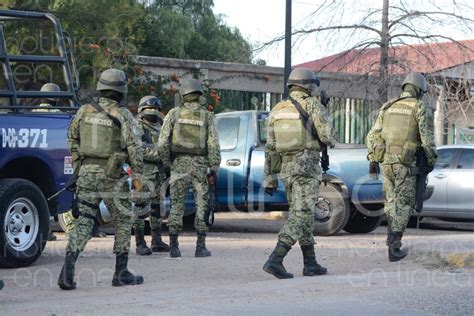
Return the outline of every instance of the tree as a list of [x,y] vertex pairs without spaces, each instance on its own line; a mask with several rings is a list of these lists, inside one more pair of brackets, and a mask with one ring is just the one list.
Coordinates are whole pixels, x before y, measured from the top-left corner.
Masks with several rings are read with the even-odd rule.
[[[406,45],[416,49],[415,44],[427,44],[442,41],[451,41],[457,44],[461,49],[473,51],[455,39],[451,34],[455,31],[466,34],[472,34],[474,27],[474,22],[472,18],[474,10],[469,1],[453,1],[448,4],[446,1],[415,1],[401,0],[395,1],[383,0],[382,7],[377,6],[379,2],[370,1],[364,2],[364,8],[359,8],[352,2],[327,0],[318,5],[308,16],[304,27],[291,31],[294,39],[293,47],[297,46],[299,42],[310,40],[315,41],[317,49],[329,51],[341,46],[341,42],[347,44],[347,53],[358,50],[351,58],[356,58],[365,53],[367,49],[375,47],[380,48],[380,57],[377,65],[379,102],[385,102],[387,98],[387,90],[389,84],[390,66],[394,64],[403,65],[403,60],[399,60],[400,56],[394,56],[389,53],[396,45]],[[256,51],[267,49],[277,42],[284,40],[284,34],[257,47]],[[346,56],[341,54],[341,58]]]
[[[419,1],[402,0],[364,1],[362,7],[356,7],[355,2],[326,0],[316,5],[301,26],[293,30],[293,48],[305,41],[315,42],[315,50],[325,52],[332,56],[325,59],[328,63],[317,70],[322,71],[334,65],[340,66],[340,70],[331,71],[344,72],[344,68],[361,62],[364,70],[358,73],[368,78],[367,86],[376,87],[377,92],[375,107],[389,100],[388,89],[398,77],[412,70],[414,64],[424,64],[424,68],[431,68],[437,75],[431,76],[427,74],[429,82],[441,88],[437,89],[441,96],[438,100],[438,110],[435,115],[436,138],[438,143],[446,143],[448,131],[447,121],[454,122],[462,122],[462,125],[472,126],[472,118],[474,114],[474,101],[469,96],[469,88],[472,83],[442,76],[436,69],[441,60],[450,60],[454,55],[464,63],[474,62],[474,45],[458,39],[468,34],[473,34],[474,24],[474,8],[468,0],[454,1],[431,0]],[[256,51],[270,48],[277,42],[284,40],[284,34],[257,47]],[[417,61],[410,60],[410,54],[399,54],[400,51],[417,53]],[[451,49],[443,51],[444,42],[451,43]],[[336,50],[343,52],[333,55]],[[363,59],[371,54],[372,58]],[[374,50],[378,50],[378,54],[373,54]]]

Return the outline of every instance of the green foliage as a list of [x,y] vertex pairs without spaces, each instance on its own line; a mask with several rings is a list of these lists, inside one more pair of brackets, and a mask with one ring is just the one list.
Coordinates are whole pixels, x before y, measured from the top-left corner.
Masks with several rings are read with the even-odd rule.
[[250,63],[252,59],[251,47],[243,38],[237,29],[229,28],[212,10],[213,0],[154,0],[148,1],[136,0],[10,0],[3,2],[12,9],[45,11],[51,11],[60,18],[64,30],[70,33],[74,41],[75,51],[82,87],[86,89],[94,88],[99,74],[103,69],[112,67],[125,69],[130,76],[132,98],[137,99],[146,92],[162,94],[163,78],[151,78],[149,73],[145,73],[134,65],[130,58],[131,55],[140,55],[233,62]]

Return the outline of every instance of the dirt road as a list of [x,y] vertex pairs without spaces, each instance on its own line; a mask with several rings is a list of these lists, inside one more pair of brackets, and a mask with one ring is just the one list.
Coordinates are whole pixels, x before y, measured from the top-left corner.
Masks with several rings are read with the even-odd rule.
[[320,314],[345,315],[349,312],[376,315],[406,314],[411,315],[438,314],[462,315],[474,313],[474,270],[466,265],[454,265],[446,260],[445,253],[469,253],[474,250],[473,232],[463,231],[425,229],[418,231],[410,230],[406,239],[410,252],[409,258],[398,263],[388,263],[386,258],[385,227],[379,228],[375,233],[367,235],[342,235],[317,238],[317,254],[319,262],[330,270],[328,275],[317,277],[302,277],[302,255],[297,245],[285,260],[286,269],[296,274],[292,280],[277,280],[260,269],[274,246],[278,230],[284,221],[261,217],[219,213],[215,227],[209,236],[208,247],[212,252],[211,258],[194,258],[195,235],[189,228],[180,239],[182,259],[169,259],[167,254],[155,254],[146,258],[131,254],[130,269],[145,276],[145,282],[142,286],[116,288],[110,285],[114,264],[114,257],[112,253],[113,236],[101,239],[92,239],[79,259],[76,269],[77,291],[60,291],[56,284],[64,255],[65,234],[58,234],[60,240],[48,243],[44,254],[33,267],[0,271],[0,275],[5,281],[5,288],[0,293],[0,315],[65,315],[78,314],[101,315],[124,314],[136,315],[167,314],[219,315],[256,314]]

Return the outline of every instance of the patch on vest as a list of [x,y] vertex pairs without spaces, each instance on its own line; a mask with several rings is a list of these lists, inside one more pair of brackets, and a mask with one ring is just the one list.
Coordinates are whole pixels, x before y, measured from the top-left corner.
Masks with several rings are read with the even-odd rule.
[[199,120],[195,120],[189,119],[179,118],[178,121],[178,123],[183,124],[185,124],[197,126],[203,126],[204,122]]
[[104,126],[108,127],[112,127],[113,125],[113,121],[111,120],[98,118],[92,117],[86,117],[84,121],[88,124]]
[[300,119],[300,115],[299,113],[287,112],[283,112],[281,113],[276,113],[274,117],[276,121],[277,120],[289,119],[291,120]]
[[388,113],[395,114],[410,115],[412,114],[412,110],[407,109],[395,108],[390,108],[388,111]]

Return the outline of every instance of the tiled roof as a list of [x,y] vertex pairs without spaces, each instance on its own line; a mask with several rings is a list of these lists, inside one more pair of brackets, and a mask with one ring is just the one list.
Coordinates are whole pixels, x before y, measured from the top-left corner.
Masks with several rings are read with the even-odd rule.
[[[389,73],[394,75],[399,74],[404,74],[410,71],[426,73],[432,73],[446,69],[469,62],[474,61],[474,40],[466,40],[457,42],[448,42],[424,44],[394,46],[389,48]],[[317,72],[321,71],[326,72],[339,72],[357,74],[378,74],[380,59],[380,48],[369,48],[364,50],[360,49],[350,50],[320,59],[304,63],[294,66],[296,68],[304,67],[309,68]]]

